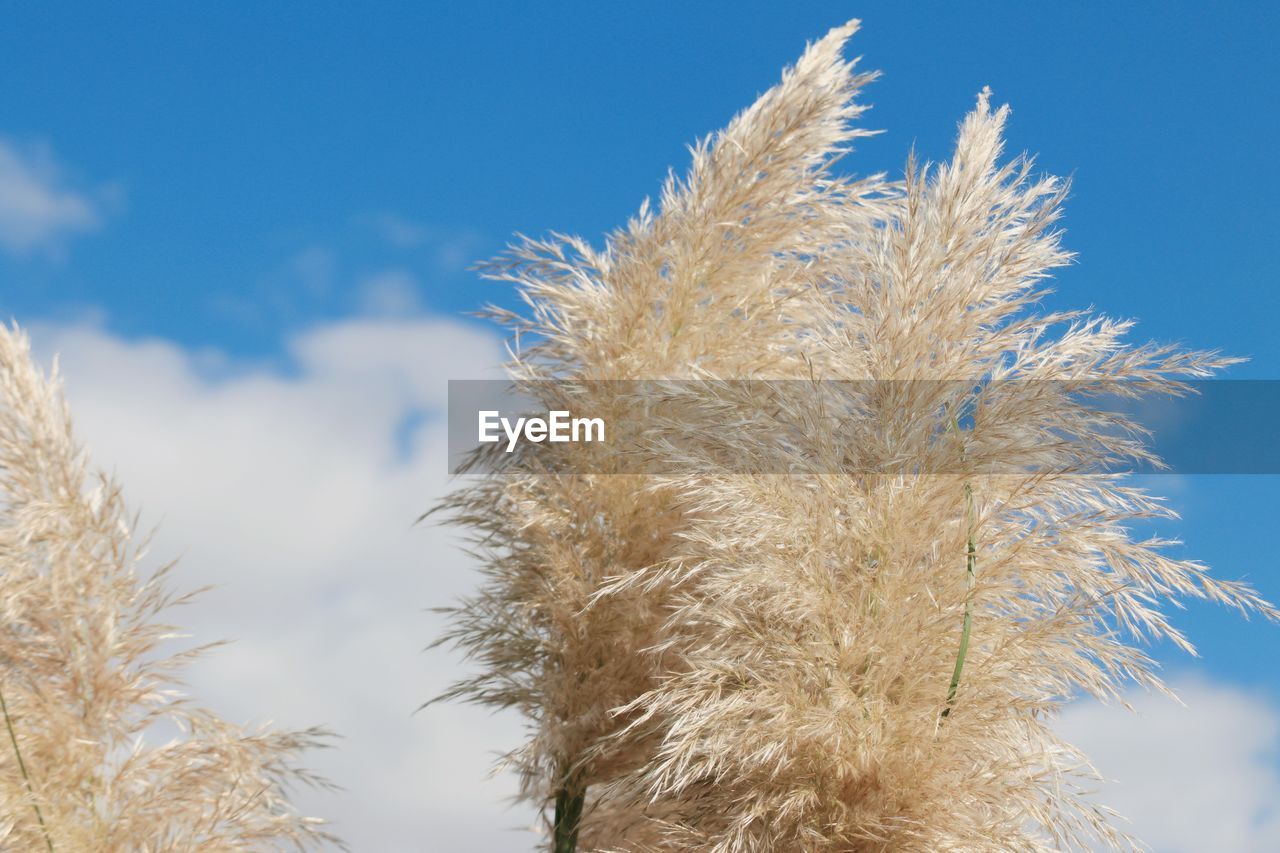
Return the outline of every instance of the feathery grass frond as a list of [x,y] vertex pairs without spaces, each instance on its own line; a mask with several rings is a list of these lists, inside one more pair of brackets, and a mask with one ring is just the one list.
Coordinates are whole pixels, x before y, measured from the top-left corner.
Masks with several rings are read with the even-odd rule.
[[[877,177],[854,181],[832,175],[831,166],[863,132],[850,123],[864,110],[852,98],[874,75],[857,73],[840,53],[856,26],[850,23],[811,46],[782,80],[720,133],[696,145],[687,177],[667,179],[657,212],[648,205],[599,252],[578,239],[525,240],[485,270],[491,277],[515,283],[530,306],[529,319],[498,315],[537,339],[511,362],[512,375],[522,379],[627,379],[765,376],[806,377],[810,368],[802,342],[826,271],[819,255],[877,217],[892,188]],[[496,706],[519,708],[529,720],[532,737],[510,759],[523,775],[525,796],[548,809],[572,786],[586,792],[578,842],[589,850],[630,838],[643,845],[648,826],[633,809],[614,810],[602,784],[637,771],[648,758],[647,746],[616,739],[626,722],[612,712],[651,688],[668,663],[641,651],[662,641],[666,616],[663,590],[625,590],[601,599],[597,594],[611,581],[669,560],[686,519],[669,492],[630,475],[547,474],[492,477],[459,492],[447,504],[458,522],[474,531],[487,579],[479,595],[454,611],[454,627],[448,637],[482,665],[481,674],[446,694]],[[625,422],[618,398],[604,397],[579,402],[615,424]]]
[[[58,376],[43,376],[33,363],[27,339],[17,328],[0,328],[0,688],[12,752],[0,751],[0,847],[17,850],[96,851],[107,853],[150,851],[302,849],[332,839],[319,820],[299,815],[290,805],[286,789],[292,782],[324,783],[296,766],[301,751],[324,744],[326,732],[248,731],[188,702],[178,691],[177,672],[192,653],[164,658],[158,648],[175,630],[157,620],[163,610],[180,600],[167,590],[165,569],[144,580],[135,569],[141,549],[117,483],[91,468],[74,438]],[[161,745],[146,742],[159,723],[186,733]]]
[[[1085,794],[1093,776],[1086,759],[1052,732],[1052,716],[1077,691],[1115,700],[1129,681],[1163,689],[1137,639],[1157,637],[1191,648],[1163,614],[1166,602],[1193,595],[1275,618],[1277,611],[1245,585],[1213,579],[1200,564],[1168,557],[1160,540],[1136,540],[1134,525],[1170,514],[1158,500],[1104,469],[1117,459],[1151,460],[1136,424],[1089,401],[1103,394],[1178,393],[1232,361],[1214,353],[1125,343],[1130,324],[1084,313],[1043,314],[1036,305],[1053,270],[1070,262],[1056,229],[1067,182],[1035,174],[1029,157],[1001,161],[1007,106],[993,110],[986,90],[960,126],[953,159],[935,166],[909,160],[902,183],[836,176],[832,164],[856,136],[854,94],[868,79],[840,57],[853,23],[814,43],[781,83],[695,151],[688,177],[668,180],[657,212],[646,206],[598,252],[579,239],[525,240],[486,271],[520,288],[529,316],[497,315],[534,341],[512,358],[517,380],[704,380],[696,392],[675,390],[642,419],[624,395],[575,397],[578,407],[613,424],[646,423],[606,449],[578,443],[488,456],[496,473],[467,482],[445,505],[472,534],[486,580],[479,594],[455,608],[449,635],[481,670],[446,695],[523,712],[530,738],[510,756],[529,800],[549,811],[549,849],[759,851],[999,850],[1133,844]],[[662,474],[615,473],[621,455],[662,456]],[[664,442],[662,426],[680,426],[691,442]]]

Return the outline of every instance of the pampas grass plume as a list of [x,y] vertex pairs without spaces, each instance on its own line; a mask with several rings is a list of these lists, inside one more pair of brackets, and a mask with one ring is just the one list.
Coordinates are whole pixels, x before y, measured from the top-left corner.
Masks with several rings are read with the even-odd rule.
[[[318,819],[303,816],[290,805],[287,787],[292,783],[327,784],[298,767],[300,753],[325,743],[325,731],[246,730],[185,699],[178,679],[185,665],[201,648],[168,657],[159,644],[180,634],[159,620],[163,612],[189,598],[168,592],[167,568],[144,579],[135,566],[146,543],[137,537],[117,482],[92,468],[75,440],[58,376],[42,374],[33,363],[27,338],[18,328],[0,328],[0,687],[6,732],[0,734],[0,847],[5,850],[109,853],[307,849],[333,839]],[[166,743],[155,743],[157,730],[180,732]]]
[[[469,479],[445,505],[472,537],[486,577],[479,594],[455,607],[448,635],[479,667],[446,695],[523,713],[529,737],[506,758],[522,777],[524,797],[545,811],[547,850],[962,851],[1134,845],[1087,793],[1095,777],[1086,758],[1053,733],[1054,713],[1079,691],[1115,701],[1129,682],[1164,689],[1137,641],[1161,637],[1191,649],[1163,612],[1176,597],[1197,596],[1274,618],[1277,612],[1245,585],[1213,579],[1200,564],[1170,557],[1162,540],[1134,538],[1136,524],[1172,515],[1159,500],[1104,469],[1112,462],[1150,456],[1120,415],[1081,403],[1100,394],[1178,394],[1232,361],[1217,354],[1125,342],[1131,324],[1085,313],[1046,313],[1037,306],[1047,277],[1070,260],[1056,228],[1068,184],[1001,150],[1009,112],[984,91],[960,126],[953,157],[937,165],[909,161],[902,181],[841,177],[832,167],[859,136],[857,93],[871,78],[841,56],[854,22],[813,43],[776,86],[693,152],[692,168],[597,250],[573,237],[522,241],[485,271],[516,286],[530,307],[525,316],[494,312],[532,343],[516,350],[509,370],[519,380],[705,380],[680,416],[701,441],[646,447],[643,436],[625,449],[662,456],[665,474],[613,473],[609,455],[589,444],[540,449],[536,465],[514,453],[493,474]],[[626,423],[626,403],[605,393],[580,405],[610,423]],[[743,413],[753,429],[719,430],[723,411]],[[782,431],[793,438],[780,447],[754,438]]]

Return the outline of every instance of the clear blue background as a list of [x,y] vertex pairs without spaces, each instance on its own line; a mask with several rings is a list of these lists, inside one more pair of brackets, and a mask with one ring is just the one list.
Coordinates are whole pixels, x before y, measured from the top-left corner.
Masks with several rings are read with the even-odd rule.
[[[1139,319],[1138,337],[1181,341],[1252,357],[1231,376],[1280,379],[1275,270],[1279,185],[1276,163],[1279,17],[1273,4],[1021,3],[334,3],[68,4],[8,4],[0,31],[0,132],[14,139],[46,139],[84,181],[117,180],[125,198],[100,231],[75,242],[62,261],[33,256],[0,258],[0,311],[26,321],[102,311],[107,327],[128,337],[156,336],[283,364],[281,345],[288,332],[354,312],[354,271],[380,265],[413,271],[428,309],[455,315],[489,300],[511,304],[510,293],[478,281],[457,261],[488,257],[514,232],[570,231],[596,240],[655,192],[668,166],[686,165],[685,144],[718,127],[769,85],[810,39],[852,16],[865,21],[851,48],[885,76],[868,90],[868,125],[886,129],[846,161],[856,171],[898,170],[912,144],[925,158],[945,158],[957,123],[983,84],[1013,106],[1010,148],[1039,152],[1043,169],[1076,178],[1065,226],[1080,263],[1060,274],[1054,302]],[[1280,599],[1280,573],[1275,564],[1280,485],[1274,477],[1195,477],[1171,486],[1188,549],[1224,576],[1249,576],[1274,599]],[[1201,645],[1209,671],[1279,692],[1280,630],[1197,605],[1179,621]],[[388,212],[423,225],[413,245],[391,246],[372,225]],[[299,263],[314,247],[325,247],[325,263]],[[1174,666],[1185,659],[1161,647]]]

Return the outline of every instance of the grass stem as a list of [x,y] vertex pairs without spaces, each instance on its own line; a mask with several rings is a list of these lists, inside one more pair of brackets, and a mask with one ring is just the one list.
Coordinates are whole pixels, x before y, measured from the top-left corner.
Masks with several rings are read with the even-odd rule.
[[961,679],[970,640],[972,621],[972,594],[976,584],[976,555],[974,505],[971,484],[966,484],[964,488],[965,498],[965,510],[968,532],[966,555],[967,571],[967,592],[965,602],[961,638],[956,660],[948,691],[946,706],[941,715],[943,719],[948,717],[952,709]]
[[554,837],[554,853],[575,853],[580,822],[586,793],[580,788],[576,773],[568,776],[557,793],[553,833]]
[[35,794],[31,780],[19,747],[12,721],[4,696],[2,687],[0,689],[0,706],[19,769],[27,789],[32,798],[32,806],[38,823],[49,851],[55,851],[41,811],[35,798]]

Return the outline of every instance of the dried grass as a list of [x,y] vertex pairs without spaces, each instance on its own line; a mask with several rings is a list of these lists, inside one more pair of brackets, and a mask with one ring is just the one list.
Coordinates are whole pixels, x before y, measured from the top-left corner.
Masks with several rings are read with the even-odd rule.
[[[331,839],[320,820],[299,815],[289,802],[287,787],[293,783],[326,784],[297,766],[299,754],[326,741],[324,731],[247,730],[187,701],[179,690],[181,669],[200,649],[164,657],[159,644],[180,634],[158,620],[163,611],[190,598],[167,592],[167,568],[144,580],[135,569],[143,547],[114,480],[92,469],[76,443],[58,377],[42,375],[32,362],[27,338],[16,329],[0,328],[0,646],[2,709],[8,735],[0,749],[0,846],[5,850],[112,853],[128,851],[225,851],[310,848]],[[157,730],[176,727],[183,733],[163,744],[151,743]]]
[[[792,382],[767,387],[773,405],[742,405],[740,386],[706,384],[707,399],[681,411],[684,421],[704,411],[706,443],[661,447],[673,476],[611,475],[606,451],[586,444],[540,449],[536,462],[513,453],[495,475],[468,482],[445,506],[471,532],[487,578],[480,594],[454,608],[449,635],[480,667],[447,695],[522,712],[530,737],[507,758],[523,777],[523,796],[546,809],[551,849],[762,851],[1054,849],[1065,845],[1133,845],[1084,794],[1094,777],[1085,758],[1053,735],[1051,717],[1077,691],[1115,700],[1128,681],[1163,688],[1135,639],[1166,638],[1190,650],[1162,610],[1174,598],[1193,595],[1276,617],[1247,586],[1212,579],[1201,565],[1168,557],[1162,540],[1134,541],[1134,523],[1173,515],[1158,500],[1114,475],[1081,473],[1097,463],[1146,453],[1114,415],[1079,402],[1098,392],[1177,393],[1231,361],[1218,355],[1123,342],[1130,324],[1083,313],[1046,314],[1037,307],[1044,278],[1070,260],[1055,230],[1066,182],[1034,175],[1028,158],[1000,162],[1007,108],[991,109],[987,91],[961,125],[952,161],[931,167],[910,161],[902,182],[838,177],[830,167],[858,136],[856,92],[871,79],[840,57],[853,23],[814,43],[777,86],[694,152],[688,177],[668,180],[657,212],[647,206],[599,252],[573,237],[523,241],[487,271],[520,287],[529,315],[496,314],[533,342],[515,353],[510,368],[518,379],[872,379],[873,385]],[[782,418],[806,438],[781,450],[755,441]],[[617,424],[630,414],[616,396],[602,395],[580,407]],[[721,403],[755,415],[759,429],[717,430]],[[789,475],[729,473],[720,460],[739,459],[738,471],[779,469]],[[904,458],[933,473],[894,472]]]

